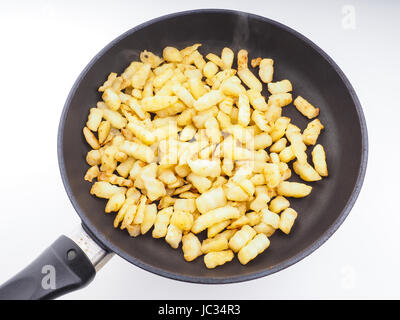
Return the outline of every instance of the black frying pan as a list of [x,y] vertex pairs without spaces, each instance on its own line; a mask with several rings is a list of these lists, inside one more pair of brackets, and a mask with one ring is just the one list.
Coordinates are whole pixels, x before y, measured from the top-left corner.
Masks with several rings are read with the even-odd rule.
[[[145,23],[128,31],[107,45],[85,68],[75,83],[68,97],[60,121],[58,140],[58,155],[61,174],[68,196],[81,219],[85,231],[70,238],[62,236],[33,263],[0,288],[0,299],[21,299],[53,298],[87,284],[95,274],[95,266],[99,266],[108,252],[114,252],[133,264],[156,274],[178,280],[200,283],[216,284],[244,281],[265,276],[283,269],[297,262],[315,250],[331,236],[345,219],[359,194],[367,165],[367,130],[361,106],[353,89],[342,71],[319,47],[297,32],[277,22],[258,16],[241,12],[225,10],[196,10],[168,15]],[[273,58],[275,62],[274,79],[290,79],[294,87],[294,96],[301,94],[321,109],[320,118],[325,128],[318,141],[326,147],[330,177],[321,181],[312,183],[314,189],[310,196],[304,199],[290,199],[292,207],[300,214],[289,237],[279,232],[273,236],[268,250],[244,267],[237,260],[212,270],[206,269],[201,258],[189,263],[185,262],[181,250],[172,250],[165,241],[152,238],[149,234],[135,238],[129,237],[128,233],[113,228],[113,215],[104,213],[105,201],[89,195],[91,185],[82,179],[88,167],[85,161],[85,156],[89,149],[82,134],[89,110],[100,98],[97,88],[106,78],[110,71],[121,73],[130,61],[138,59],[140,51],[146,49],[160,54],[163,47],[168,45],[181,48],[198,42],[202,43],[201,51],[205,53],[212,52],[219,54],[224,46],[230,46],[235,52],[246,47],[251,58],[260,56]],[[284,113],[303,129],[308,121],[291,106],[284,107]]]

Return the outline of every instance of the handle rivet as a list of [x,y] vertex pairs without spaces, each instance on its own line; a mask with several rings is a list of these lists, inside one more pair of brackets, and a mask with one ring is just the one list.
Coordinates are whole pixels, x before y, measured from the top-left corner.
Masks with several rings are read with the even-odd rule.
[[71,249],[67,251],[67,258],[70,262],[71,261],[77,256],[76,250],[75,249]]

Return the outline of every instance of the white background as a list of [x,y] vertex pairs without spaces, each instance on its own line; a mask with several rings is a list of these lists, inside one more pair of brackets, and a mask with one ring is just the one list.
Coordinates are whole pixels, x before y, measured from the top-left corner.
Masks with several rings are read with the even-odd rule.
[[[400,298],[400,248],[399,171],[396,166],[399,156],[399,61],[400,1],[240,1],[236,0],[222,1],[113,1],[10,1],[0,3],[0,169],[0,252],[0,283],[5,281],[27,264],[61,234],[75,228],[80,223],[65,193],[59,173],[56,149],[57,126],[65,99],[76,77],[95,54],[114,38],[132,27],[145,21],[165,14],[189,9],[214,7],[236,9],[263,15],[290,26],[311,39],[335,60],[351,81],[360,99],[368,124],[370,153],[367,173],[363,189],[349,217],[331,239],[310,256],[293,266],[274,275],[245,283],[213,286],[182,283],[151,274],[115,257],[99,272],[95,280],[87,288],[68,295],[65,299],[276,299],[291,298],[302,299],[317,298]],[[355,29],[344,29],[342,9],[346,5],[353,5],[355,10]]]

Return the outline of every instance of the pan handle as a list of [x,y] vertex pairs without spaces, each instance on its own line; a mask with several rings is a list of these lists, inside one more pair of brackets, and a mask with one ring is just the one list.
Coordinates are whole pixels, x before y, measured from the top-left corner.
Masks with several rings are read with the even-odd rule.
[[71,237],[62,235],[35,260],[19,273],[2,285],[0,287],[0,300],[24,300],[53,299],[67,293],[84,287],[92,281],[96,273],[111,257],[109,253],[100,247],[81,227],[79,231],[73,233]]

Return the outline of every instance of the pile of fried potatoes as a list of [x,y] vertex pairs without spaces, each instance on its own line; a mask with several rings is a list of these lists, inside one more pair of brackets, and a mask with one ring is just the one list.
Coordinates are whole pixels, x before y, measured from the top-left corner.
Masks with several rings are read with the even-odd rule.
[[[306,182],[317,181],[328,175],[324,147],[316,143],[323,126],[318,119],[311,120],[303,132],[288,117],[282,116],[282,109],[292,103],[292,83],[287,79],[273,82],[274,60],[266,58],[251,59],[251,67],[258,69],[259,78],[248,68],[248,51],[241,49],[237,55],[237,70],[232,68],[235,56],[231,49],[225,47],[219,56],[211,52],[204,57],[198,50],[201,44],[195,44],[180,50],[173,47],[164,48],[162,58],[145,50],[140,55],[140,61],[133,61],[120,76],[112,72],[100,88],[102,99],[90,112],[83,134],[92,149],[85,158],[90,166],[84,179],[92,183],[91,194],[108,200],[104,211],[108,213],[116,212],[114,227],[124,229],[133,237],[152,231],[153,238],[163,238],[173,248],[178,248],[181,242],[185,260],[192,261],[203,254],[206,268],[214,268],[232,260],[235,252],[241,264],[246,264],[269,247],[271,237],[278,228],[288,235],[298,214],[290,205],[288,197],[302,198],[310,194],[312,187],[306,184],[288,181],[293,172],[288,163],[293,161],[292,170]],[[317,117],[320,110],[299,95],[293,102],[296,109],[308,119]],[[312,146],[312,164],[308,163],[306,151],[308,146]],[[267,83],[268,99],[262,95],[263,83]],[[206,239],[201,242],[198,236],[205,230]]]

